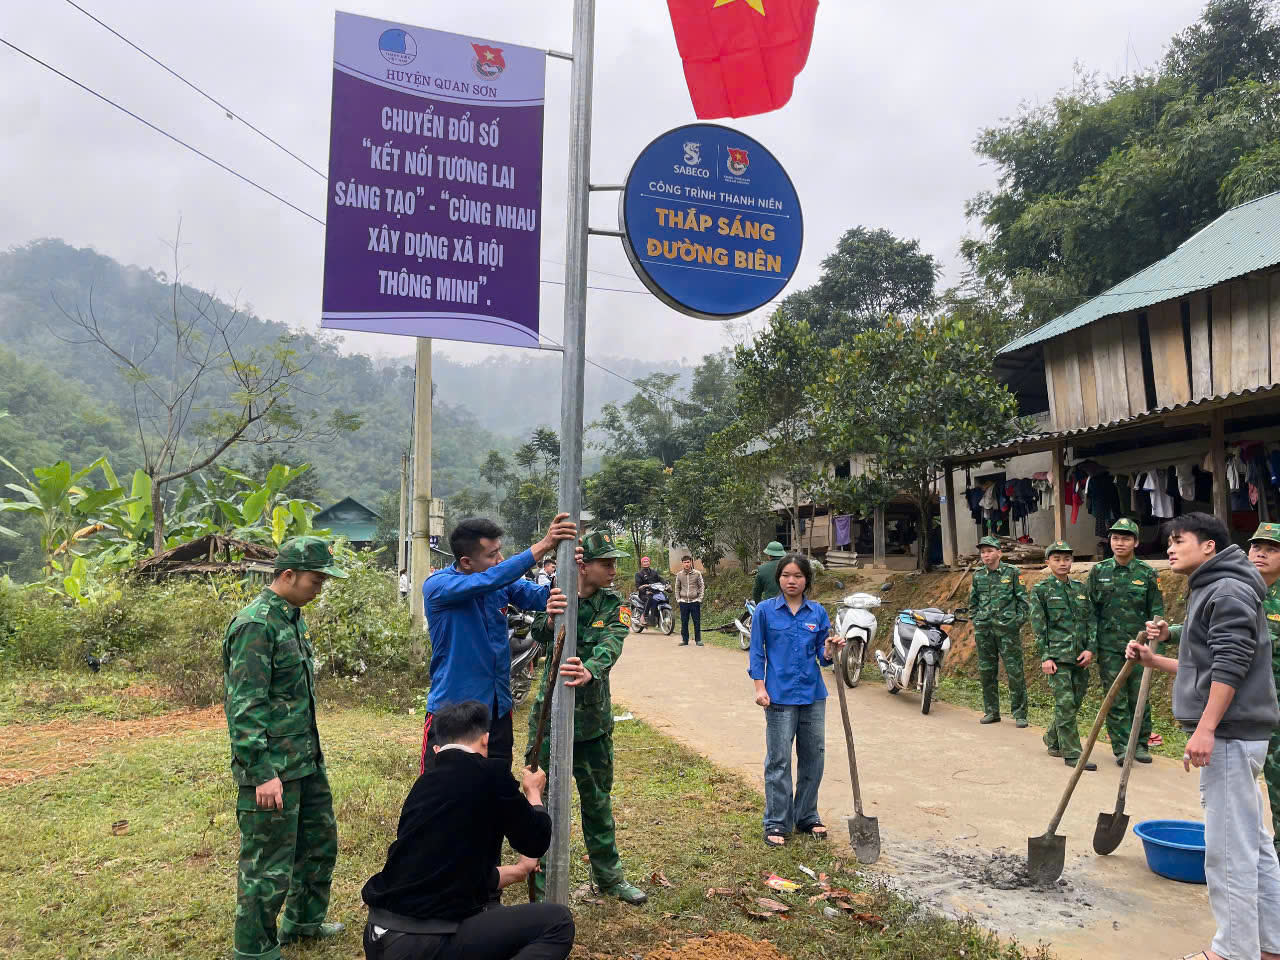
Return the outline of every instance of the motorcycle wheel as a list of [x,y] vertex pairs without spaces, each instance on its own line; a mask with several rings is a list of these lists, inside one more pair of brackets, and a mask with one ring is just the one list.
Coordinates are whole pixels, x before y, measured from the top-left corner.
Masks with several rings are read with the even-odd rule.
[[631,631],[637,634],[643,632],[644,626],[640,624],[637,617],[633,614],[630,623],[630,627]]
[[865,643],[860,640],[850,640],[846,646],[844,654],[836,660],[837,670],[848,688],[856,688],[859,684],[865,657]]
[[674,630],[674,619],[670,608],[664,607],[659,612],[659,616],[660,626],[663,633],[668,636],[672,634]]
[[936,666],[931,664],[925,664],[923,669],[921,710],[922,714],[927,715],[930,711],[931,703],[935,687],[936,671]]

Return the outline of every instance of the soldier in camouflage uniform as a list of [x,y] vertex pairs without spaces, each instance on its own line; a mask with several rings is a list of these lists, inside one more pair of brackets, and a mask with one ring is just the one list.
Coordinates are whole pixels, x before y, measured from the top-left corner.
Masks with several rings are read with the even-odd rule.
[[[609,588],[616,574],[616,560],[628,554],[615,548],[609,535],[599,532],[583,537],[579,569],[578,656],[563,661],[559,673],[566,678],[565,688],[575,691],[573,769],[580,797],[583,834],[595,885],[602,892],[634,905],[644,904],[648,897],[639,889],[626,882],[616,844],[611,798],[613,779],[612,709],[608,674],[621,655],[623,643],[629,633],[631,612],[618,592]],[[530,762],[543,700],[548,694],[549,670],[530,712],[529,745],[525,763]],[[551,623],[545,614],[539,614],[533,629],[548,651],[554,647]],[[550,737],[545,738],[537,765],[546,770],[550,760]],[[534,874],[537,898],[543,895],[544,873]]]
[[[1094,565],[1086,579],[1087,595],[1096,619],[1097,657],[1099,677],[1104,690],[1108,690],[1124,666],[1126,646],[1145,628],[1145,623],[1163,617],[1164,605],[1155,569],[1133,555],[1140,533],[1133,519],[1122,518],[1109,527],[1110,543],[1114,556]],[[1127,748],[1141,681],[1141,670],[1133,670],[1105,719],[1116,763],[1122,765]],[[1153,762],[1147,745],[1151,732],[1151,717],[1148,703],[1141,722],[1135,760],[1142,763]]]
[[[1069,576],[1073,557],[1070,545],[1060,540],[1050,545],[1046,554],[1051,575],[1043,578],[1031,590],[1031,619],[1042,667],[1055,700],[1054,720],[1043,738],[1050,756],[1063,758],[1067,766],[1076,767],[1082,751],[1077,725],[1078,712],[1087,691],[1089,676],[1088,668],[1095,648],[1096,618],[1089,603],[1085,585]],[[1096,770],[1096,764],[1088,761],[1085,770]]]
[[978,544],[983,566],[974,573],[968,604],[969,614],[974,626],[978,663],[983,695],[984,715],[979,722],[986,724],[1000,722],[998,674],[999,661],[1003,658],[1011,695],[1011,709],[1018,728],[1028,726],[1026,687],[1020,629],[1027,617],[1027,597],[1018,568],[1002,562],[1001,543],[994,537],[983,537]]
[[[234,936],[235,960],[278,960],[281,945],[305,937],[330,937],[342,932],[342,923],[324,923],[337,851],[336,822],[316,725],[312,639],[299,609],[319,595],[327,578],[347,576],[333,559],[331,546],[320,537],[299,537],[283,544],[276,560],[274,581],[228,625],[223,646],[225,709],[231,744],[231,766],[239,790],[236,809],[241,838]],[[284,914],[277,933],[276,920],[283,904]]]
[[[1280,523],[1262,523],[1250,539],[1249,558],[1269,588],[1263,603],[1272,642],[1273,667],[1280,692]],[[1273,823],[1273,839],[1280,855],[1280,729],[1271,736],[1264,768],[1264,776],[1267,786]]]

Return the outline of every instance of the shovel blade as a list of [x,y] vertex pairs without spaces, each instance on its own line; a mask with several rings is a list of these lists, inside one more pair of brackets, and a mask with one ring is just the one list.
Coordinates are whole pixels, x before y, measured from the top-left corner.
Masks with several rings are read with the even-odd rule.
[[880,858],[880,837],[877,818],[863,815],[856,815],[847,818],[851,845],[860,864],[873,864]]
[[1114,813],[1099,813],[1093,841],[1093,848],[1098,855],[1108,855],[1118,848],[1126,833],[1130,817],[1123,813],[1118,811]]
[[1028,874],[1035,885],[1045,886],[1055,883],[1062,874],[1065,864],[1065,851],[1066,837],[1054,834],[1047,834],[1037,837],[1029,837],[1028,842]]

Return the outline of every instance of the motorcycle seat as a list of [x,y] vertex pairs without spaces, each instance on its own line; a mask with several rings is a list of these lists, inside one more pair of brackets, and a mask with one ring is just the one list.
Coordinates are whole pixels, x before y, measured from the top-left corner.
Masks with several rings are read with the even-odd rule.
[[914,639],[916,628],[915,624],[909,624],[899,622],[896,624],[897,634],[908,647]]
[[535,639],[531,631],[523,637],[513,635],[510,640],[510,652],[513,657],[517,656],[523,653],[533,646]]

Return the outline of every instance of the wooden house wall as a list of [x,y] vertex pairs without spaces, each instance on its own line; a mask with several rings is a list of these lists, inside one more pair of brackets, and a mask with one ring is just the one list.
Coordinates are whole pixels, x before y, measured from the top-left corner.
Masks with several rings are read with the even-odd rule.
[[1126,419],[1149,410],[1142,345],[1141,318],[1145,314],[1156,407],[1166,407],[1280,382],[1280,270],[1241,278],[1189,296],[1158,303],[1142,311],[1108,317],[1044,342],[1046,384],[1054,430],[1068,430]]

